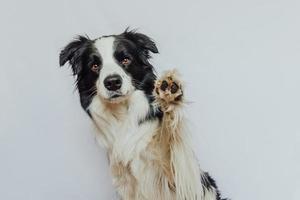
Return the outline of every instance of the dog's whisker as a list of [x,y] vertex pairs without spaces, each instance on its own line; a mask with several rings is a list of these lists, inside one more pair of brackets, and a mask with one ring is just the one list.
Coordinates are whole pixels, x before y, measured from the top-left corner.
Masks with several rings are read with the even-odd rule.
[[97,89],[96,86],[93,86],[92,88],[85,90],[81,91],[84,93],[88,93]]

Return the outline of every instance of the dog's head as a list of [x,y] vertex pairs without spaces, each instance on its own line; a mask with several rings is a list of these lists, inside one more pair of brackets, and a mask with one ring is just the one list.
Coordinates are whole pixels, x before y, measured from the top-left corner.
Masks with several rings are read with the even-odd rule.
[[146,94],[151,94],[153,89],[153,83],[155,79],[152,66],[149,62],[150,52],[154,53],[158,53],[155,43],[146,35],[132,31],[126,30],[123,34],[117,35],[104,36],[94,40],[89,39],[88,37],[80,36],[76,39],[70,42],[60,53],[60,66],[63,66],[67,61],[72,67],[73,73],[77,78],[77,87],[79,91],[83,108],[86,109],[90,103],[92,99],[96,96],[110,103],[118,103],[128,98],[134,90],[139,89],[144,90]]

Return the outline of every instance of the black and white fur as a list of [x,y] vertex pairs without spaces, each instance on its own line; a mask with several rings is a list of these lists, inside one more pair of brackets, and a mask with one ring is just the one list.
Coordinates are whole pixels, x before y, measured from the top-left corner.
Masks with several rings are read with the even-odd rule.
[[[122,200],[166,200],[170,199],[183,200],[221,200],[215,181],[206,173],[199,169],[197,161],[185,135],[184,129],[177,128],[182,121],[180,104],[171,102],[166,105],[172,104],[173,112],[168,113],[158,101],[160,88],[155,87],[157,79],[153,67],[149,61],[150,53],[159,53],[156,45],[150,38],[143,34],[126,30],[123,34],[106,36],[91,40],[87,37],[81,36],[70,42],[60,53],[60,63],[62,67],[67,61],[72,67],[80,97],[80,101],[82,106],[94,123],[97,130],[96,139],[107,150],[114,184]],[[157,135],[171,135],[178,131],[178,141],[173,141],[162,142]],[[169,130],[168,125],[163,125],[165,116],[170,115],[172,120]],[[165,148],[162,144],[171,145]],[[175,100],[181,101],[181,97]]]

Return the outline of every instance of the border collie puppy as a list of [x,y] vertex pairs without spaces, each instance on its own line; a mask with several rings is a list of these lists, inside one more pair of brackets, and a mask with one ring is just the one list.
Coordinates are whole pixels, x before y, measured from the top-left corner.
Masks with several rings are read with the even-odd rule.
[[69,43],[60,53],[60,65],[63,66],[67,61],[72,67],[73,73],[76,78],[76,84],[79,92],[81,105],[95,124],[97,141],[107,150],[111,172],[113,177],[113,183],[116,188],[121,199],[126,200],[220,200],[219,192],[213,179],[199,168],[196,158],[190,146],[184,127],[184,118],[182,112],[182,108],[184,101],[182,83],[175,69],[167,72],[157,80],[153,67],[149,62],[150,53],[159,53],[156,45],[150,38],[143,34],[126,30],[123,34],[105,36],[92,40],[87,37],[81,36]]

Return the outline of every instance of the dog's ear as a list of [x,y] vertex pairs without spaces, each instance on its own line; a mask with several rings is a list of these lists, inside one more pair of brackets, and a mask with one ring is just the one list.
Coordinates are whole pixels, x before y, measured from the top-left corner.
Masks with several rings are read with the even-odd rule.
[[130,40],[136,44],[139,48],[143,49],[146,56],[149,57],[149,51],[151,51],[153,53],[158,53],[158,50],[156,45],[152,39],[145,35],[137,32],[134,30],[130,30],[127,28],[123,34],[126,39]]
[[91,40],[87,37],[81,36],[79,36],[72,41],[60,52],[59,61],[60,66],[63,66],[67,61],[72,66],[73,72],[74,75],[78,74],[81,70],[80,64],[78,63],[79,61],[79,59],[82,54],[84,50],[84,48],[83,47]]

